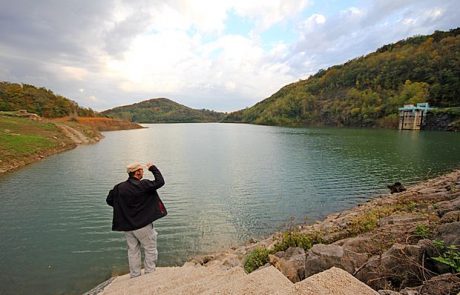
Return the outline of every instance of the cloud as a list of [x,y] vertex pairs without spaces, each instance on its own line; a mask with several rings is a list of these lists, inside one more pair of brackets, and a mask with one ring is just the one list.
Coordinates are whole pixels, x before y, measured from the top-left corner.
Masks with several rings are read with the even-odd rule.
[[439,2],[424,0],[419,1],[411,0],[396,1],[378,0],[359,7],[350,7],[326,18],[319,13],[312,14],[299,24],[298,29],[300,38],[290,47],[287,62],[292,70],[291,75],[296,76],[307,76],[314,73],[319,69],[346,62],[351,59],[371,52],[384,45],[418,34],[431,34],[435,29],[448,30],[456,27],[459,23],[455,18],[454,9],[458,9],[458,5],[454,0]]
[[[383,45],[417,34],[428,34],[436,30],[447,30],[459,25],[456,13],[459,5],[454,1],[398,0],[355,1],[347,7],[342,1],[340,10],[330,5],[306,0],[270,0],[262,1],[236,0],[222,1],[200,0],[191,1],[179,0],[150,1],[146,0],[52,1],[15,0],[3,3],[0,12],[0,80],[28,83],[49,88],[84,105],[100,110],[153,97],[166,96],[193,107],[232,110],[252,105],[273,93],[285,84],[304,78],[318,70],[370,52]],[[245,27],[239,34],[233,33],[232,26],[241,24]],[[269,42],[264,34],[270,34]]]
[[316,29],[318,28],[326,22],[326,18],[324,15],[318,14],[314,14],[308,18],[305,22],[301,23],[300,28],[308,32],[312,32]]
[[65,75],[63,76],[59,76],[63,79],[66,79],[83,80],[87,77],[88,73],[86,69],[77,67],[66,66],[62,66],[60,67],[59,67],[58,71],[63,73]]
[[262,31],[269,28],[276,23],[281,22],[299,13],[310,5],[310,1],[304,0],[279,0],[253,1],[239,0],[234,2],[234,9],[239,16],[248,17],[255,20],[256,24],[256,31]]
[[[121,91],[132,92],[138,91],[171,95],[184,91],[196,93],[197,96],[208,95],[211,90],[216,92],[222,88],[227,93],[233,93],[238,96],[261,98],[271,91],[274,91],[284,83],[290,82],[294,78],[288,75],[284,65],[274,62],[254,40],[236,35],[226,35],[209,42],[205,42],[198,36],[190,36],[182,32],[173,31],[152,35],[139,37],[133,42],[131,47],[124,55],[123,59],[112,60],[108,63],[110,72],[114,73],[124,81],[120,86]],[[266,85],[263,89],[259,85]]]

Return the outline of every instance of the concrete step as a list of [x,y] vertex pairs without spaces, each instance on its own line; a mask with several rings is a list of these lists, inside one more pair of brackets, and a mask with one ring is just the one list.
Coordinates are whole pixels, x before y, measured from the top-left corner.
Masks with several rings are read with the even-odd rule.
[[238,281],[246,276],[247,276],[242,268],[236,267],[224,271],[220,270],[216,271],[216,268],[211,269],[208,277],[203,278],[199,280],[190,281],[183,285],[170,290],[169,292],[161,293],[166,295],[187,294],[193,295],[198,294],[204,294],[208,290],[218,288],[228,282]]
[[144,289],[148,289],[149,294],[165,294],[176,289],[204,280],[208,280],[215,276],[219,276],[224,277],[229,274],[226,268],[221,266],[207,267],[199,265],[197,266],[170,267],[159,268],[153,273],[130,279],[128,274],[117,278],[108,286],[104,290],[102,294],[107,295],[137,294],[144,293]]
[[237,280],[229,280],[223,284],[199,294],[211,295],[212,294],[239,294],[243,295],[258,294],[263,294],[286,295],[294,294],[294,284],[290,281],[280,272],[272,266],[269,266],[256,271],[248,275],[246,274]]
[[378,295],[379,293],[360,281],[344,270],[334,267],[317,274],[311,276],[295,284],[295,294],[304,295],[374,295]]
[[159,294],[166,295],[196,295],[200,294],[209,295],[219,294],[224,295],[247,295],[258,294],[291,295],[379,295],[375,291],[345,271],[335,267],[315,275],[295,284],[290,281],[280,272],[272,266],[266,267],[247,275],[241,267],[236,267],[229,269],[221,265],[216,265],[207,267],[199,265],[193,266],[158,268],[154,273],[131,279],[127,275],[119,277],[106,287],[101,294],[106,295],[155,295]]

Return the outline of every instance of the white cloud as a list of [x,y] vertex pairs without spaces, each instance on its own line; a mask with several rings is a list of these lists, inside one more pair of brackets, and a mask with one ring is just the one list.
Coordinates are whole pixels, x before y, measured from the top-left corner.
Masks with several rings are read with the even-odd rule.
[[[0,11],[0,79],[33,84],[49,88],[56,92],[99,109],[130,103],[146,98],[166,96],[191,106],[229,110],[246,107],[268,96],[284,85],[324,68],[370,52],[383,45],[417,34],[428,34],[436,30],[447,30],[458,26],[458,0],[437,1],[425,0],[382,0],[353,2],[353,6],[338,9],[328,4],[316,4],[309,0],[270,0],[262,1],[240,0],[217,1],[205,0],[171,0],[153,1],[101,0],[92,2],[72,0],[58,2],[49,0],[36,1],[26,0],[5,2]],[[231,27],[238,19],[245,32],[238,36]],[[290,38],[285,38],[280,32],[287,32]]]
[[429,10],[426,13],[428,18],[429,18],[433,21],[434,21],[440,18],[444,15],[445,11],[445,9],[437,8]]
[[[235,92],[250,98],[254,101],[268,95],[271,91],[275,90],[294,78],[287,74],[286,65],[274,63],[260,46],[251,39],[236,35],[226,35],[206,43],[196,36],[191,36],[179,31],[168,32],[137,37],[122,59],[111,59],[107,65],[107,70],[113,73],[119,79],[124,81],[120,86],[121,90],[129,92],[144,91],[142,92],[174,94],[193,89],[198,95],[201,91],[223,87],[227,92]],[[257,85],[268,85],[262,88]]]
[[402,20],[402,23],[405,25],[415,25],[417,21],[415,20],[417,19],[410,18],[406,18]]
[[233,7],[238,15],[254,19],[257,25],[256,31],[262,31],[277,23],[282,21],[299,13],[307,7],[311,2],[307,0],[272,0],[258,1],[236,0]]
[[65,79],[80,80],[80,81],[85,79],[88,75],[88,71],[85,69],[80,67],[66,66],[61,66],[58,68],[58,72],[63,73],[63,75],[60,75],[61,79]]
[[312,14],[307,20],[302,23],[301,22],[300,29],[302,30],[310,32],[314,32],[318,27],[326,23],[326,18],[324,15],[318,14]]
[[[144,8],[143,12],[148,11],[151,15],[151,28],[157,30],[168,29],[175,29],[186,30],[190,28],[194,28],[201,33],[215,33],[219,34],[224,31],[228,14],[232,12],[241,17],[248,18],[255,22],[257,31],[262,31],[268,29],[273,25],[299,13],[310,4],[310,0],[273,0],[259,1],[237,0],[220,1],[208,0],[196,0],[192,1],[164,1],[154,4],[148,8]],[[124,19],[126,15],[117,18]],[[116,15],[123,15],[119,11]]]

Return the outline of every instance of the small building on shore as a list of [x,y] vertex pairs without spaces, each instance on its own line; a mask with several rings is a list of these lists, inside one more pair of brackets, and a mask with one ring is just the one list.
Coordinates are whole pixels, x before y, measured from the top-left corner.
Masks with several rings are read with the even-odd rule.
[[430,109],[429,104],[425,102],[426,103],[418,103],[415,105],[411,104],[405,105],[399,109],[399,130],[421,130],[423,127],[427,113]]

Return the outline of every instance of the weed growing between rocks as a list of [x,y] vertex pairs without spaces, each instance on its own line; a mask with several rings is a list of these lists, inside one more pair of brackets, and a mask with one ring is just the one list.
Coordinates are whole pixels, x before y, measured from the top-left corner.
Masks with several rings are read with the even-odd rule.
[[412,200],[408,199],[409,200],[401,200],[396,203],[392,204],[383,205],[369,210],[352,218],[347,227],[350,236],[354,236],[368,232],[373,230],[378,227],[378,223],[381,218],[389,216],[397,212],[411,212],[418,211],[418,204]]
[[368,232],[376,228],[378,224],[378,220],[383,217],[391,215],[395,210],[391,205],[386,207],[380,207],[369,210],[362,214],[355,216],[350,222],[347,228],[349,233],[352,235],[358,235],[362,233]]
[[417,225],[414,233],[418,238],[425,239],[429,238],[432,234],[430,229],[427,225],[423,224],[418,224],[420,225]]
[[454,273],[459,273],[460,271],[460,250],[454,245],[452,245],[446,246],[443,240],[434,240],[433,243],[436,248],[439,252],[441,256],[433,257],[432,258],[432,259],[438,262],[446,265],[449,266]]
[[257,248],[248,254],[244,263],[244,268],[247,273],[251,273],[253,271],[266,264],[269,260],[268,261],[268,256],[270,253],[269,249],[264,248],[260,247],[262,248]]
[[296,231],[288,231],[283,233],[281,240],[276,243],[273,248],[272,252],[274,253],[287,250],[290,247],[298,247],[302,248],[306,251],[310,249],[314,245],[322,242],[321,234],[318,232],[303,233]]
[[290,230],[283,233],[281,239],[274,245],[272,249],[269,249],[261,247],[257,248],[251,252],[247,255],[244,264],[244,268],[247,273],[249,273],[268,263],[269,260],[268,255],[273,254],[277,252],[284,251],[291,247],[298,247],[302,248],[306,251],[310,249],[314,244],[322,243],[321,233],[317,232],[302,233],[298,231],[294,230]]

